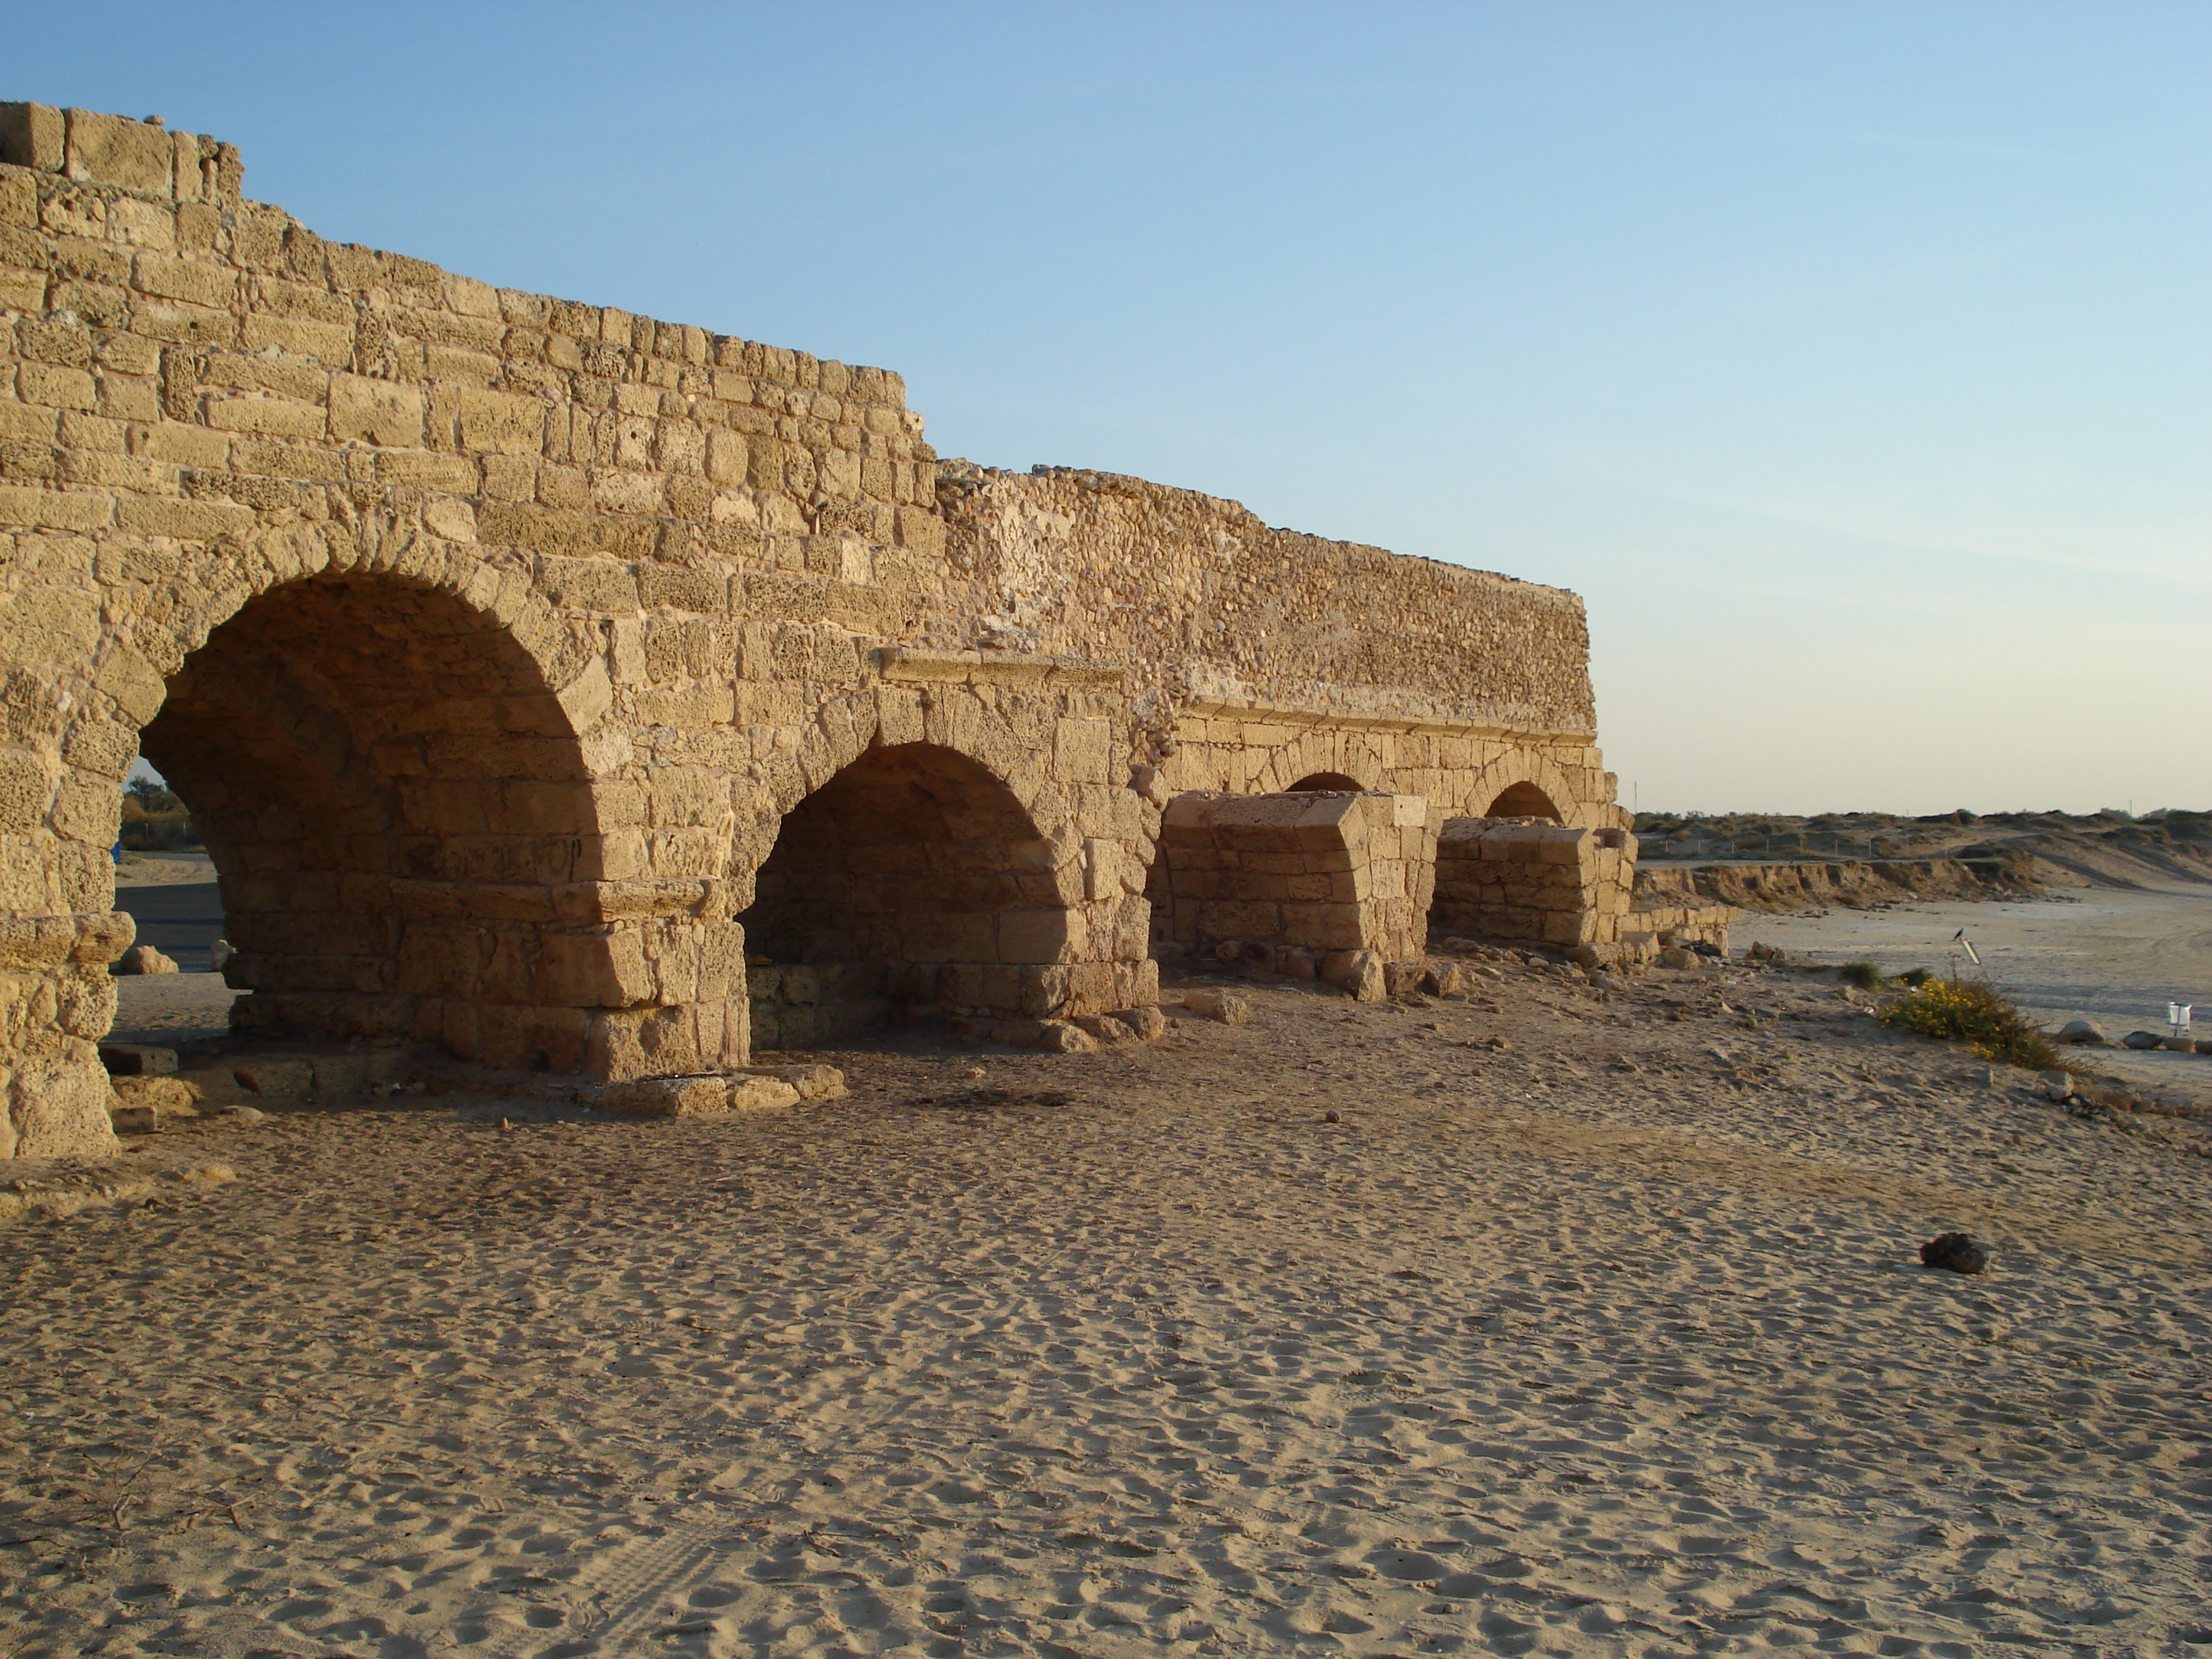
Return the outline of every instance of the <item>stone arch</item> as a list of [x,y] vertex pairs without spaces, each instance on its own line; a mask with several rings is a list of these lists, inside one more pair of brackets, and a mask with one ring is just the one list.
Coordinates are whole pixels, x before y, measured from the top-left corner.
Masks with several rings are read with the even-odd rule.
[[1285,793],[1366,793],[1365,787],[1357,780],[1343,773],[1332,771],[1322,771],[1311,774],[1290,784]]
[[1056,877],[1054,849],[1007,783],[975,758],[944,744],[921,741],[868,747],[791,807],[755,877],[753,902],[738,918],[745,929],[757,1044],[798,1048],[938,1012],[1012,1018],[1054,1013],[1065,999],[1073,908]]
[[1494,797],[1481,816],[1487,817],[1529,817],[1547,818],[1556,823],[1564,821],[1560,811],[1550,795],[1534,783],[1524,781],[1510,785]]
[[1296,781],[1322,774],[1350,779],[1363,777],[1381,779],[1388,769],[1382,754],[1371,736],[1352,729],[1323,728],[1303,732],[1272,752],[1267,763],[1252,779],[1244,793],[1291,793],[1299,787]]
[[140,732],[143,753],[190,801],[217,867],[234,957],[226,977],[254,994],[239,1004],[239,1024],[297,1037],[418,1037],[486,1064],[574,1071],[591,1068],[594,1008],[628,1003],[609,958],[611,933],[580,901],[603,872],[605,848],[592,778],[573,721],[536,659],[501,621],[449,587],[387,574],[331,568],[266,586],[212,629],[166,678],[162,703]]

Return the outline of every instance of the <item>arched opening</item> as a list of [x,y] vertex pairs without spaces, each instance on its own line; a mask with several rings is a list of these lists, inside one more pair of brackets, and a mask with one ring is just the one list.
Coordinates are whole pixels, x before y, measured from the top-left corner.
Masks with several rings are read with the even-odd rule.
[[757,1048],[805,1048],[851,1037],[880,1026],[943,1012],[1029,1018],[1052,1012],[1065,1000],[1069,920],[1055,880],[1052,850],[1010,789],[975,761],[938,744],[915,744],[872,750],[843,769],[786,815],[773,848],[757,872],[754,903],[739,918],[745,929],[753,1041]]
[[1348,775],[1339,772],[1318,772],[1308,775],[1291,784],[1286,793],[1365,793],[1364,786]]
[[1563,822],[1559,811],[1548,795],[1535,785],[1525,781],[1514,784],[1501,793],[1491,804],[1484,816],[1489,817],[1519,817],[1547,819],[1555,823]]
[[384,577],[296,580],[256,598],[213,632],[168,680],[165,702],[141,734],[141,752],[186,802],[216,868],[231,957],[224,976],[246,995],[232,1008],[234,1027],[302,1038],[416,1037],[494,1065],[574,1070],[586,1062],[588,1011],[573,995],[575,959],[592,948],[558,927],[561,888],[600,874],[595,808],[576,735],[536,663],[500,623],[438,590]]

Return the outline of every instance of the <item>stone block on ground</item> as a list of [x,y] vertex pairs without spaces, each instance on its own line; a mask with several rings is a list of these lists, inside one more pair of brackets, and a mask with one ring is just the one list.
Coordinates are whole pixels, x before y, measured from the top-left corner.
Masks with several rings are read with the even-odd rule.
[[848,1093],[842,1070],[824,1064],[806,1064],[784,1066],[750,1066],[736,1068],[741,1074],[773,1079],[790,1085],[802,1100],[842,1099]]
[[1097,1039],[1072,1020],[1049,1019],[1039,1022],[1040,1032],[1036,1046],[1048,1053],[1082,1054],[1096,1052],[1098,1043]]
[[599,1086],[580,1093],[580,1101],[598,1109],[628,1115],[667,1118],[732,1116],[793,1105],[801,1098],[799,1090],[789,1083],[771,1076],[738,1073],[642,1079]]
[[1112,1011],[1110,1017],[1126,1025],[1142,1041],[1157,1041],[1165,1035],[1168,1018],[1156,1006],[1127,1008]]
[[2070,1044],[2101,1043],[2107,1041],[2105,1034],[2098,1025],[2087,1020],[2076,1019],[2068,1022],[2056,1035],[2056,1041]]
[[2141,1030],[2130,1032],[2120,1040],[2120,1046],[2131,1050],[2146,1051],[2156,1049],[2161,1047],[2165,1040],[2160,1034]]
[[1421,989],[1421,981],[1428,971],[1426,961],[1420,959],[1385,962],[1383,969],[1386,995],[1394,998],[1406,996]]
[[1213,988],[1200,988],[1185,992],[1183,998],[1183,1006],[1193,1013],[1227,1024],[1243,1024],[1249,1018],[1250,1005],[1246,998]]
[[191,1083],[174,1076],[115,1077],[110,1083],[117,1097],[125,1106],[147,1108],[160,1116],[197,1116],[201,1091]]
[[1085,1015],[1076,1017],[1073,1023],[1103,1047],[1135,1040],[1136,1034],[1130,1027],[1119,1019],[1109,1015]]
[[140,1044],[102,1042],[99,1050],[100,1060],[112,1077],[132,1077],[165,1075],[175,1073],[178,1068],[178,1054],[173,1048]]
[[1375,952],[1365,950],[1331,952],[1322,958],[1318,972],[1321,980],[1339,988],[1359,1001],[1379,1001],[1387,995],[1387,982],[1382,959]]
[[1466,995],[1474,982],[1467,969],[1459,963],[1449,961],[1432,961],[1425,963],[1418,988],[1427,995],[1443,997],[1459,997]]
[[141,944],[131,946],[115,963],[114,972],[129,975],[173,974],[180,971],[176,962],[150,945]]
[[111,1125],[118,1133],[142,1134],[154,1133],[159,1127],[159,1115],[150,1105],[125,1103],[118,1098],[109,1109]]

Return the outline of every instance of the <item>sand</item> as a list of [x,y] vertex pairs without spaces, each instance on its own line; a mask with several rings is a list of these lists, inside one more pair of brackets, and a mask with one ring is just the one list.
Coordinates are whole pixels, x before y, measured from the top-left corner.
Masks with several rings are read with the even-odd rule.
[[241,993],[232,989],[219,974],[200,972],[168,975],[115,976],[118,1006],[110,1039],[119,1042],[171,1044],[221,1038],[228,1034],[230,1006]]
[[[240,1179],[182,1202],[12,1224],[0,1355],[0,1653],[44,1655],[1666,1655],[1782,1649],[1896,1654],[2196,1653],[2205,1641],[2211,1176],[2204,1123],[2083,1121],[1940,1045],[1885,1033],[1828,979],[1742,970],[1652,975],[1609,1000],[1566,976],[1517,972],[1473,1003],[1363,1007],[1304,988],[1256,988],[1249,1025],[1187,1021],[1161,1045],[1066,1057],[922,1047],[844,1054],[851,1097],[744,1121],[649,1122],[459,1097],[276,1113],[257,1127],[187,1122],[149,1140],[228,1163]],[[1990,1241],[1996,1271],[1975,1279],[1921,1269],[1914,1247],[1954,1226]]]
[[115,884],[118,890],[177,884],[210,884],[217,880],[212,858],[204,854],[178,853],[127,853],[116,868]]

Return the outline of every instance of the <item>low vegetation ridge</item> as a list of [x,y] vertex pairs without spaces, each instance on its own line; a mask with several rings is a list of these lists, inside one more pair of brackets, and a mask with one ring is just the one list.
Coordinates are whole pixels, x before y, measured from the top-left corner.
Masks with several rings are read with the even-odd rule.
[[[2088,886],[2130,889],[2164,885],[2175,880],[2212,881],[2212,812],[2165,809],[2136,816],[2113,808],[2087,816],[2051,811],[1978,815],[1962,810],[1924,817],[1859,811],[1813,815],[1638,813],[1634,820],[1643,861],[1698,866],[1701,877],[1716,866],[1769,862],[1869,866],[1863,878],[1829,883],[1839,889],[1884,884],[1897,888],[1887,896],[1991,896],[1991,890]],[[1747,902],[1723,885],[1741,885],[1747,896],[1771,882],[1728,881],[1717,875],[1694,884],[1697,891],[1733,903]],[[1838,890],[1825,899],[1808,892],[1794,902],[1861,902]],[[1983,891],[1952,890],[1964,877]],[[1909,862],[1915,870],[1884,868]],[[1963,867],[1944,872],[1942,863]]]

